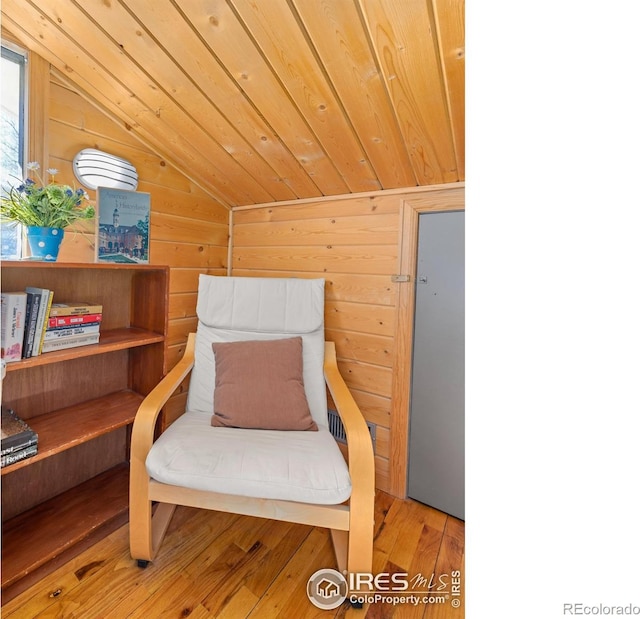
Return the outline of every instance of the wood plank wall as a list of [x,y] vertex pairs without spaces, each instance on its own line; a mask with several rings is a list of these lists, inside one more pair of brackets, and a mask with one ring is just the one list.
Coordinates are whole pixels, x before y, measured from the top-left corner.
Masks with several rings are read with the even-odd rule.
[[361,197],[351,199],[323,201],[234,211],[232,221],[232,275],[315,277],[326,278],[326,301],[325,326],[327,339],[335,341],[339,366],[366,418],[377,425],[376,460],[377,486],[385,491],[388,487],[388,450],[392,352],[397,285],[391,282],[391,276],[397,267],[398,253],[398,198]]
[[[326,281],[326,305],[325,324],[327,339],[335,341],[339,366],[366,419],[377,425],[376,456],[376,486],[383,491],[403,493],[402,479],[394,484],[391,474],[402,477],[402,472],[392,471],[391,442],[394,372],[407,373],[411,368],[397,356],[396,343],[400,287],[412,285],[392,282],[392,275],[401,273],[402,235],[417,233],[401,224],[408,199],[413,202],[433,193],[427,189],[416,192],[381,192],[338,199],[321,199],[233,210],[231,229],[232,276],[323,277]],[[407,460],[405,448],[396,458]]]
[[[147,147],[143,146],[122,124],[116,122],[92,105],[70,86],[65,78],[52,69],[50,84],[40,84],[41,92],[50,94],[48,104],[48,163],[42,168],[53,167],[61,171],[57,180],[78,186],[72,170],[73,157],[82,148],[97,148],[126,159],[136,166],[140,179],[138,190],[151,193],[150,242],[150,263],[170,265],[169,335],[167,363],[169,370],[181,356],[188,332],[194,330],[197,322],[195,315],[198,275],[202,273],[226,275],[227,269],[229,211]],[[93,248],[82,234],[68,234],[64,242],[59,259],[63,261],[93,261]],[[89,191],[91,198],[95,200],[95,191]]]

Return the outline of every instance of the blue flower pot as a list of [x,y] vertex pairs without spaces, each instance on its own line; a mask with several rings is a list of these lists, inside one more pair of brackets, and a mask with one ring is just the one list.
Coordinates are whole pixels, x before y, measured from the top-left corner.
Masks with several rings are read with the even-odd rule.
[[32,257],[45,261],[56,261],[58,256],[60,244],[64,236],[64,229],[32,226],[27,226],[27,236],[31,251]]

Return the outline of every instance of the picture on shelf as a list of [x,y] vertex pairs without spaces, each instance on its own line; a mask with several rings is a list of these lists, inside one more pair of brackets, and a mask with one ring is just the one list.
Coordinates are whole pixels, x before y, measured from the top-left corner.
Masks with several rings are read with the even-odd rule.
[[145,264],[149,262],[149,238],[150,194],[144,192],[98,187],[97,192],[97,200],[99,215],[98,240],[97,247],[97,261],[101,262]]

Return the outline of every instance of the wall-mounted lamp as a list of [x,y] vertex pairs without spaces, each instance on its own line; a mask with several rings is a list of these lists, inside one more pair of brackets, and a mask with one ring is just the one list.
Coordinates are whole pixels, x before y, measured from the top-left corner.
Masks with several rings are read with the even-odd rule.
[[88,188],[94,190],[101,187],[136,191],[138,184],[138,176],[136,168],[129,162],[123,159],[96,149],[87,148],[80,151],[73,159],[73,170],[78,181]]

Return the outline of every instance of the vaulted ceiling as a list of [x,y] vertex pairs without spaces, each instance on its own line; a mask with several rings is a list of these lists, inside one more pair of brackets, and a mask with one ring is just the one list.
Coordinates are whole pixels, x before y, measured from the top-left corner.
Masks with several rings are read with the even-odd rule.
[[46,59],[74,88],[108,112],[141,140],[227,207],[452,182],[464,180],[464,0],[2,0],[2,25],[24,45]]

